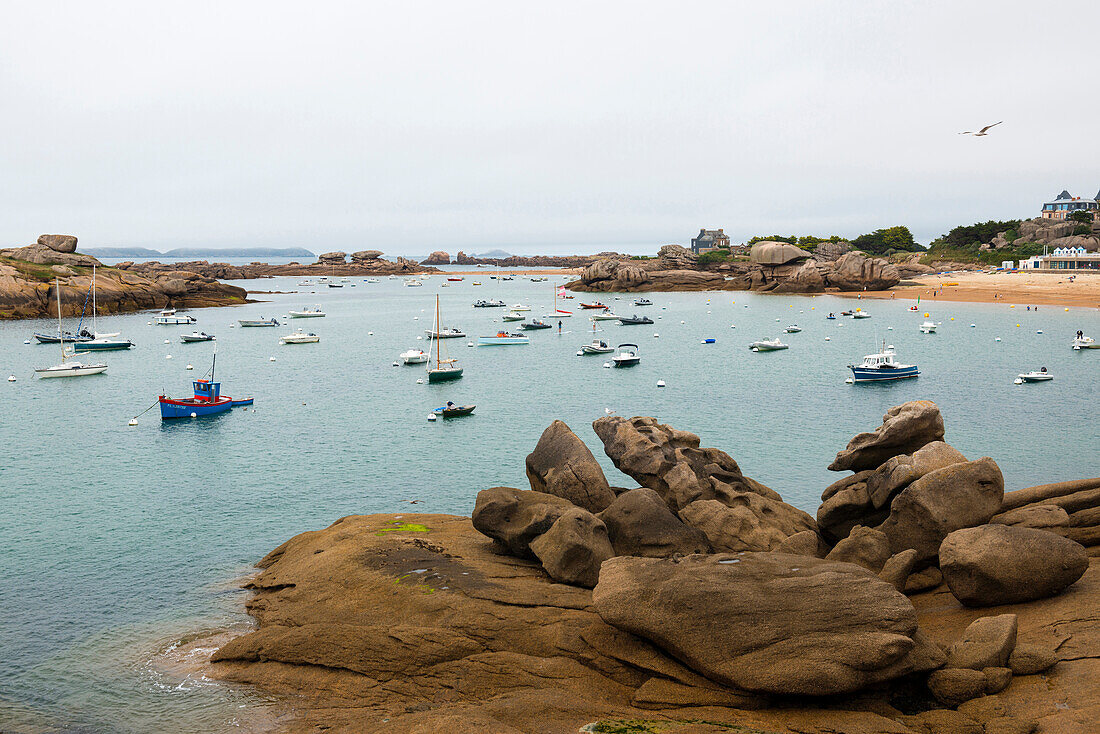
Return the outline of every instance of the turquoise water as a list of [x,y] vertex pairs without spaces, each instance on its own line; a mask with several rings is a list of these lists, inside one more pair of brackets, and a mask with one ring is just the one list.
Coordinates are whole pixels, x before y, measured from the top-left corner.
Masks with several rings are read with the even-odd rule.
[[[824,468],[854,433],[876,427],[888,407],[914,398],[935,399],[944,411],[949,440],[969,457],[994,456],[1010,488],[1095,475],[1100,464],[1100,421],[1096,420],[1100,351],[1073,352],[1068,345],[1077,328],[1100,338],[1100,314],[1090,310],[996,305],[922,303],[920,313],[906,311],[911,302],[720,293],[649,294],[656,305],[642,309],[600,293],[621,314],[648,313],[657,324],[630,328],[603,323],[599,338],[640,343],[642,364],[630,370],[604,369],[602,356],[575,356],[593,334],[575,299],[558,304],[578,311],[563,331],[532,333],[530,346],[468,348],[464,339],[446,342],[465,370],[464,380],[442,385],[416,384],[420,368],[391,366],[400,352],[428,344],[415,339],[431,322],[435,293],[441,294],[445,321],[476,335],[494,333],[504,309],[471,309],[479,297],[532,304],[536,316],[550,309],[554,283],[493,282],[485,272],[482,288],[432,277],[423,288],[404,288],[400,279],[300,294],[259,296],[273,303],[195,311],[195,327],[155,327],[149,313],[102,318],[100,331],[120,331],[139,345],[134,350],[100,355],[111,367],[105,375],[67,380],[32,380],[32,368],[57,363],[57,347],[22,344],[34,329],[51,329],[50,321],[0,323],[0,379],[14,373],[18,381],[0,384],[0,444],[7,448],[0,477],[0,730],[49,726],[76,731],[206,731],[263,726],[267,703],[253,692],[211,684],[191,670],[202,649],[183,654],[176,643],[196,633],[245,623],[237,580],[265,553],[297,532],[327,525],[344,514],[412,510],[469,514],[477,490],[498,484],[525,487],[524,458],[552,418],[564,419],[600,458],[614,485],[631,483],[612,468],[587,424],[610,409],[621,415],[650,414],[732,454],[744,471],[812,514],[822,489],[838,477]],[[255,395],[255,408],[201,421],[162,424],[155,409],[126,425],[162,392],[182,396],[210,364],[211,344],[179,344],[178,335],[194,328],[218,335],[218,374],[228,395]],[[923,370],[919,379],[879,385],[846,385],[847,366],[885,339]],[[284,315],[288,309],[320,302],[329,316],[269,329],[228,328],[239,318]],[[468,420],[427,422],[428,411],[448,400],[479,406]],[[790,322],[805,328],[800,334],[782,335],[788,351],[753,354],[748,342],[777,335]],[[320,344],[279,346],[277,339],[298,325],[322,335]],[[1056,376],[1052,383],[1014,386],[1015,374],[1044,365]],[[295,291],[297,277],[239,283],[263,291]],[[865,305],[872,319],[825,321],[825,313]],[[934,336],[917,332],[925,310],[943,324]]]

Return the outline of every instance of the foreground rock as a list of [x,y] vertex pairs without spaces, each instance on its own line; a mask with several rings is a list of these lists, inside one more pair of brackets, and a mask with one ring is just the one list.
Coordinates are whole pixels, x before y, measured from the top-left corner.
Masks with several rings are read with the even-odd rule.
[[615,555],[604,523],[587,511],[577,507],[566,509],[547,531],[530,542],[530,549],[554,581],[591,588],[597,584],[602,564]]
[[1100,477],[1037,486],[1006,493],[1000,512],[991,521],[998,523],[1045,529],[1089,547],[1100,546]]
[[654,490],[646,488],[638,488],[622,493],[598,516],[605,524],[616,555],[622,555],[659,558],[700,553],[709,553],[712,549],[707,537],[701,530],[687,525],[669,510],[668,506]]
[[942,651],[918,637],[916,613],[907,598],[859,566],[775,553],[744,553],[686,557],[675,561],[619,557],[605,563],[592,599],[596,610],[607,623],[647,639],[711,680],[746,690],[772,694],[826,695],[848,692],[913,672],[933,670],[944,662]]
[[975,607],[1025,602],[1058,594],[1078,580],[1088,567],[1088,557],[1084,547],[1073,541],[1043,530],[994,524],[954,531],[946,537],[939,549],[939,561],[941,572],[953,595],[965,605]]
[[532,490],[548,493],[568,500],[578,506],[595,513],[600,512],[607,508],[615,498],[599,465],[586,445],[561,420],[555,420],[543,433],[533,452],[526,457],[526,471]]
[[516,556],[534,557],[529,544],[548,530],[568,510],[575,506],[569,501],[546,493],[503,487],[497,487],[478,492],[472,518],[473,526],[480,532],[498,542],[504,551]]
[[857,471],[875,469],[889,459],[902,454],[911,454],[933,441],[942,441],[944,434],[944,423],[938,407],[932,401],[912,401],[890,409],[884,416],[882,425],[873,432],[859,434],[852,439],[845,450],[839,452],[829,468],[833,471]]

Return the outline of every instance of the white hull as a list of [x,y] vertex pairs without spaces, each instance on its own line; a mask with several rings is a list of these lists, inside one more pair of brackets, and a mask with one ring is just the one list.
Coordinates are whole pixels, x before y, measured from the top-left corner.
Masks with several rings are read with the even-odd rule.
[[48,368],[36,369],[35,373],[41,378],[70,377],[89,375],[103,373],[107,368],[106,364],[85,365],[78,363],[71,363]]
[[289,318],[313,318],[326,317],[325,313],[321,312],[303,311],[304,312],[290,311],[288,313]]

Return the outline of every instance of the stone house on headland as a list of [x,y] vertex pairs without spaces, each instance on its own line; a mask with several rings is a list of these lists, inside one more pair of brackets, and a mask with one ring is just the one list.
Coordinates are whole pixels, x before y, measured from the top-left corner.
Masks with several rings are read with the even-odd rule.
[[730,245],[730,240],[722,228],[715,230],[711,230],[701,229],[699,235],[692,239],[690,248],[693,253],[697,255],[717,249],[722,248],[728,248]]
[[1045,219],[1056,219],[1063,220],[1076,211],[1084,211],[1092,215],[1095,220],[1100,206],[1100,192],[1092,199],[1086,199],[1072,196],[1067,190],[1063,190],[1054,200],[1043,204],[1041,213],[1041,217]]

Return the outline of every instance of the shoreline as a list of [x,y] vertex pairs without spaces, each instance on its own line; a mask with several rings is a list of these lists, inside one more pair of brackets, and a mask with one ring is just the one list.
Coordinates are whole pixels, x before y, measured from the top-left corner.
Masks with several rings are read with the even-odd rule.
[[1100,309],[1100,276],[1087,274],[1071,282],[1066,279],[1070,276],[1056,273],[987,273],[977,271],[935,275],[924,275],[911,278],[888,290],[856,292],[844,292],[829,294],[848,298],[899,299],[956,302],[1041,306],[1052,306]]

